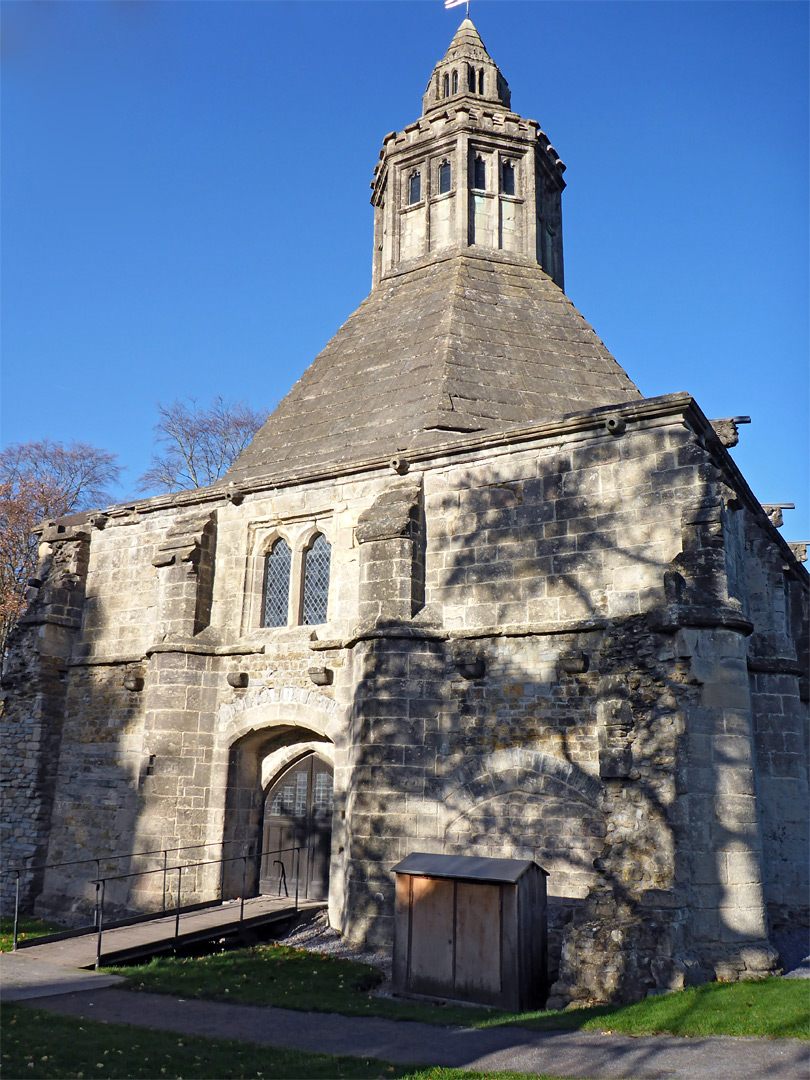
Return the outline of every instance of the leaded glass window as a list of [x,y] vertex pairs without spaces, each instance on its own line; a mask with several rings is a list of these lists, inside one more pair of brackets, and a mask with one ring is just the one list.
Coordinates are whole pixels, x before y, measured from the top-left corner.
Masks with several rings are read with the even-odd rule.
[[304,553],[303,568],[303,592],[302,621],[304,625],[316,625],[326,622],[330,574],[331,547],[325,537],[320,533]]
[[481,156],[476,156],[474,163],[474,168],[473,187],[478,190],[486,190],[486,164],[484,160]]
[[440,194],[449,192],[451,189],[451,165],[447,162],[442,162],[439,167],[439,190]]
[[290,571],[291,567],[291,551],[285,540],[278,539],[267,556],[265,564],[264,603],[262,625],[266,627],[286,626],[288,619]]
[[453,94],[458,93],[459,87],[459,78],[458,71],[454,70],[452,73],[452,90]]
[[409,204],[413,204],[419,202],[421,197],[421,177],[418,171],[411,174],[409,178]]
[[512,196],[515,196],[515,173],[514,166],[509,162],[502,163],[502,193]]
[[333,808],[333,778],[331,772],[317,771],[314,776],[313,809],[316,816],[321,817],[331,816]]

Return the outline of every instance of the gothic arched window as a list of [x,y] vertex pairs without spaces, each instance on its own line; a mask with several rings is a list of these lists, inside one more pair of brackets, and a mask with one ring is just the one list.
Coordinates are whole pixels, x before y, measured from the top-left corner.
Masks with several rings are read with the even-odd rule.
[[444,160],[439,167],[439,194],[448,193],[451,189],[452,176],[450,163]]
[[459,87],[459,78],[458,71],[454,70],[452,73],[452,93],[454,94],[458,93]]
[[468,66],[468,88],[471,93],[475,93],[476,87],[476,75],[475,70],[472,66]]
[[449,96],[450,92],[450,82],[448,74],[444,74],[442,81],[442,96],[445,97]]
[[408,199],[409,204],[413,204],[419,202],[421,197],[421,177],[419,172],[417,170],[409,176]]
[[291,553],[289,546],[284,539],[278,539],[273,545],[265,560],[264,595],[262,627],[275,627],[286,626],[288,620]]
[[484,70],[479,68],[478,77],[478,93],[482,95],[484,94]]
[[303,588],[302,621],[303,625],[318,625],[327,621],[327,614],[330,572],[331,548],[324,535],[318,534],[303,555]]
[[482,157],[479,155],[475,157],[473,173],[473,187],[478,190],[486,190],[486,163]]
[[502,165],[502,177],[501,175],[502,184],[501,189],[504,194],[514,196],[515,194],[515,172],[514,167],[511,162],[505,161]]

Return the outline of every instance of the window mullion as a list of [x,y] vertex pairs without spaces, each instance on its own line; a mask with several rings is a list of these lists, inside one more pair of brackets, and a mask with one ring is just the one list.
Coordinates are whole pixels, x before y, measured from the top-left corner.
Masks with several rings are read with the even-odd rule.
[[292,553],[292,561],[290,579],[289,608],[288,625],[300,625],[302,621],[303,595],[303,575],[304,553],[300,546],[296,545]]

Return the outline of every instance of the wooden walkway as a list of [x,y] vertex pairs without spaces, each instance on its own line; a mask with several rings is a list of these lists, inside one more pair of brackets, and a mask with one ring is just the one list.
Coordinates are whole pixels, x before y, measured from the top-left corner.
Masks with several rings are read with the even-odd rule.
[[[244,900],[244,918],[240,921],[241,901],[235,900],[181,913],[176,936],[176,914],[163,915],[126,926],[113,927],[103,930],[101,964],[107,965],[142,959],[172,950],[175,946],[185,946],[229,936],[292,919],[297,914],[294,901],[287,898],[260,896]],[[80,934],[60,940],[28,945],[19,948],[16,955],[68,967],[87,968],[96,966],[98,935],[94,929]],[[300,900],[298,906],[298,914],[314,912],[326,907],[324,901]]]

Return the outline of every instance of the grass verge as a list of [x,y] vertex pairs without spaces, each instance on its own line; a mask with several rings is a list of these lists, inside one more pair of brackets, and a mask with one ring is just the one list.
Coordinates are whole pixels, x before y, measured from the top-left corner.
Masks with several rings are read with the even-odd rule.
[[[43,920],[27,916],[21,916],[18,925],[18,941],[26,940],[65,930],[65,927]],[[13,917],[2,917],[0,921],[0,952],[13,951],[13,932],[14,922]]]
[[732,984],[713,983],[623,1006],[605,1006],[567,1011],[510,1013],[492,1009],[436,1004],[379,997],[372,993],[382,979],[378,970],[370,966],[274,944],[193,958],[159,958],[146,965],[114,969],[127,977],[130,989],[240,1003],[276,1006],[307,1011],[321,1011],[478,1028],[513,1024],[536,1030],[606,1030],[635,1035],[665,1033],[687,1036],[729,1035],[810,1038],[810,985],[809,981],[772,979]]
[[[402,1080],[528,1080],[525,1074],[506,1072],[473,1073],[455,1069],[395,1065],[374,1059],[343,1057],[255,1045],[231,1040],[211,1039],[58,1016],[37,1008],[8,1004],[2,1010],[2,1072],[10,1078],[76,1078],[115,1078],[119,1080],[190,1080],[226,1080],[246,1078],[329,1080],[336,1078],[377,1078]],[[550,1076],[538,1080],[555,1080]]]

